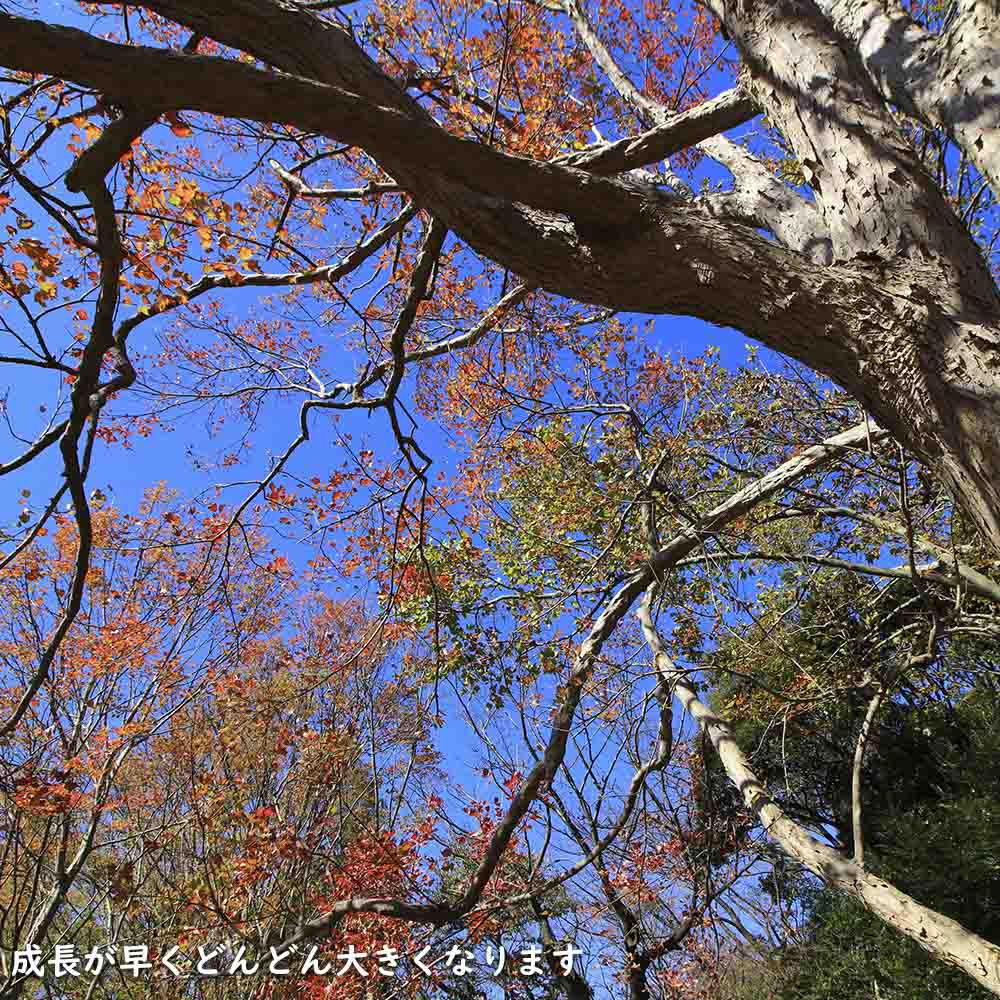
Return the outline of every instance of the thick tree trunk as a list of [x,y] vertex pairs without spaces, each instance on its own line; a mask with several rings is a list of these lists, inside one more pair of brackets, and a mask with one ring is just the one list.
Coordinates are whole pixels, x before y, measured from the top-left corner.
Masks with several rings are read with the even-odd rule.
[[1000,198],[1000,9],[989,0],[966,0],[958,4],[950,26],[938,37],[916,23],[897,0],[818,0],[836,27],[856,48],[870,76],[884,98],[931,127],[941,128],[966,154]]
[[738,4],[721,0],[711,0],[711,5],[738,46],[750,72],[749,91],[792,146],[829,229],[835,260],[849,260],[860,255],[877,254],[883,259],[936,260],[945,279],[935,290],[946,295],[941,305],[958,308],[967,303],[997,304],[995,284],[981,252],[935,182],[925,169],[866,74],[857,54],[845,48],[813,0],[777,0],[764,4]]
[[[749,90],[794,149],[828,227],[835,261],[883,260],[882,274],[895,270],[898,280],[886,282],[887,299],[856,303],[861,326],[849,335],[851,357],[844,369],[822,369],[858,398],[937,472],[963,504],[983,534],[1000,544],[1000,300],[986,261],[939,188],[923,168],[868,75],[857,52],[847,48],[812,0],[778,0],[758,5],[709,0],[739,48],[750,72]],[[958,20],[953,32],[965,31],[962,52],[970,53],[973,45],[963,24],[972,23],[971,17]],[[966,0],[966,7],[979,9],[981,0]],[[846,315],[831,303],[833,315]]]
[[[824,268],[760,235],[751,227],[715,217],[708,206],[679,200],[638,182],[598,177],[576,169],[519,158],[449,135],[419,110],[341,31],[277,0],[191,3],[186,0],[162,0],[148,6],[291,73],[310,73],[315,79],[269,73],[231,61],[108,44],[83,33],[0,14],[0,64],[58,74],[102,89],[107,95],[156,108],[189,108],[265,121],[282,120],[366,147],[431,212],[473,247],[538,286],[577,300],[627,311],[691,315],[736,329],[834,379],[941,476],[987,538],[1000,548],[1000,305],[979,251],[879,113],[872,87],[854,79],[858,70],[828,38],[829,27],[815,11],[783,0],[757,25],[729,24],[751,65],[778,65],[753,83],[760,100],[802,148],[838,262]],[[851,123],[835,117],[845,105],[853,108]],[[831,110],[805,92],[814,84]]]

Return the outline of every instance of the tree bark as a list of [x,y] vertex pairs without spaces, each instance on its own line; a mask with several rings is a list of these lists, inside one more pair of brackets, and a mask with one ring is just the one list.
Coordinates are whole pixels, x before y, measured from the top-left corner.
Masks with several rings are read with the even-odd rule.
[[826,884],[859,900],[875,915],[914,941],[938,960],[962,970],[995,995],[1000,995],[1000,948],[966,929],[955,921],[925,906],[892,885],[845,858],[841,853],[821,843],[785,814],[750,768],[727,723],[702,702],[688,673],[677,668],[667,653],[651,620],[648,595],[638,614],[658,672],[672,685],[679,701],[710,739],[731,782],[741,794],[747,806],[759,819],[766,832],[790,856],[822,879]]
[[0,61],[12,68],[54,73],[101,89],[117,100],[293,124],[365,147],[404,188],[477,251],[506,266],[530,284],[584,302],[626,311],[690,315],[736,329],[834,379],[941,477],[989,541],[1000,548],[1000,304],[982,255],[902,141],[858,59],[846,55],[815,5],[782,0],[720,13],[751,69],[751,92],[788,137],[808,170],[836,261],[826,268],[741,224],[712,216],[709,206],[679,200],[636,180],[606,178],[567,166],[518,158],[444,132],[337,27],[283,1],[157,0],[147,6],[225,44],[242,49],[283,71],[271,74],[233,61],[102,42],[84,33],[0,14]]
[[838,30],[855,46],[869,75],[883,97],[928,126],[943,129],[989,182],[993,191],[1000,199],[1000,10],[988,0],[962,0],[950,25],[941,35],[934,35],[915,22],[897,0],[869,0],[859,3],[848,0],[818,0]]

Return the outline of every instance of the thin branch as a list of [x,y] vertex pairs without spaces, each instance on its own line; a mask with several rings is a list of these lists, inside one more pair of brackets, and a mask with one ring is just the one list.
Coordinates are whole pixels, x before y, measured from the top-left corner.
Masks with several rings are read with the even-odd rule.
[[[282,943],[282,949],[331,932],[348,913],[368,913],[440,926],[460,919],[475,908],[518,826],[541,791],[552,782],[563,762],[574,717],[587,681],[605,643],[642,593],[659,579],[661,574],[716,533],[780,490],[823,467],[849,449],[862,446],[867,439],[866,425],[862,423],[802,452],[737,493],[705,515],[702,520],[682,530],[656,552],[616,590],[581,643],[556,707],[544,752],[513,797],[505,815],[495,828],[479,865],[458,899],[419,904],[400,899],[355,897],[334,902],[327,912],[304,922]],[[887,433],[879,428],[872,428],[872,435],[882,439]]]
[[325,187],[313,187],[296,174],[286,170],[277,160],[269,159],[269,164],[289,190],[290,194],[309,199],[328,200],[361,200],[365,198],[386,194],[401,193],[403,188],[392,182],[370,182],[362,187],[345,189]]
[[867,748],[870,732],[876,715],[885,697],[886,689],[884,685],[880,684],[875,694],[869,702],[855,748],[852,772],[852,821],[854,854],[853,861],[860,867],[864,867],[864,849],[862,823],[861,780],[864,755]]

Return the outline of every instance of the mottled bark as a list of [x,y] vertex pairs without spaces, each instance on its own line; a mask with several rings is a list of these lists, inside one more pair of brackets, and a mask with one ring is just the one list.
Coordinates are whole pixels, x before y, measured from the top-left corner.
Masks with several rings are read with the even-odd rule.
[[[230,61],[103,42],[84,33],[0,14],[0,63],[60,75],[101,89],[121,101],[291,123],[367,148],[394,178],[472,247],[521,275],[525,282],[572,298],[621,310],[690,315],[733,328],[834,378],[944,479],[987,537],[1000,546],[1000,317],[993,285],[975,245],[877,112],[870,89],[853,84],[865,101],[852,124],[840,121],[848,72],[853,70],[829,43],[818,15],[770,17],[746,33],[746,57],[757,66],[766,54],[785,67],[752,84],[773,117],[787,127],[794,143],[817,148],[816,160],[804,155],[838,262],[825,268],[744,226],[634,180],[605,178],[566,166],[515,157],[446,133],[419,109],[339,30],[276,0],[197,4],[175,0],[148,5],[285,70],[277,75]],[[816,92],[794,104],[806,74],[819,73]],[[799,54],[811,45],[821,53],[807,58]],[[871,138],[882,130],[883,147]]]
[[703,204],[714,214],[768,230],[781,245],[801,253],[817,264],[832,263],[833,248],[827,230],[815,205],[782,181],[763,163],[742,146],[723,136],[716,136],[702,142],[699,148],[731,172],[735,184],[730,191],[702,199]]
[[[1000,543],[1000,341],[997,337],[998,301],[995,283],[977,246],[920,163],[865,70],[859,53],[848,48],[812,0],[776,0],[770,3],[742,4],[713,0],[710,4],[739,48],[749,72],[749,91],[790,143],[813,190],[830,236],[835,261],[879,259],[879,269],[907,260],[913,267],[888,294],[902,311],[865,309],[868,329],[854,339],[856,377],[828,371],[930,464],[962,501],[984,535]],[[878,386],[864,385],[873,372]]]
[[827,224],[836,261],[874,253],[884,258],[936,259],[948,281],[950,304],[958,309],[969,300],[996,305],[996,288],[978,248],[919,159],[865,73],[857,55],[846,49],[812,0],[778,0],[765,4],[735,4],[712,0],[711,5],[736,43],[750,71],[750,91],[793,148]]
[[1000,198],[1000,10],[989,0],[965,0],[959,3],[949,26],[941,35],[934,35],[915,22],[896,0],[819,0],[820,6],[843,35],[854,45],[865,67],[883,97],[928,126],[942,129],[966,154]]

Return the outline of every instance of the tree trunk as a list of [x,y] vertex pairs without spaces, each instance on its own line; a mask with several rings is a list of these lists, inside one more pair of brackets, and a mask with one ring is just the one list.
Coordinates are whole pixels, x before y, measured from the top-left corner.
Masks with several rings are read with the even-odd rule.
[[666,682],[672,685],[679,701],[710,739],[730,780],[759,819],[766,832],[786,853],[822,879],[826,884],[859,900],[873,913],[891,926],[916,942],[938,960],[962,970],[995,995],[1000,996],[1000,948],[966,929],[955,921],[921,904],[889,883],[866,871],[832,848],[822,844],[786,815],[750,768],[727,723],[702,702],[687,673],[678,669],[667,654],[651,620],[648,597],[638,613],[658,671]]
[[1000,9],[989,0],[963,0],[942,35],[933,35],[915,22],[897,0],[818,0],[838,30],[855,46],[867,71],[884,98],[932,128],[941,128],[957,144],[1000,197]]

